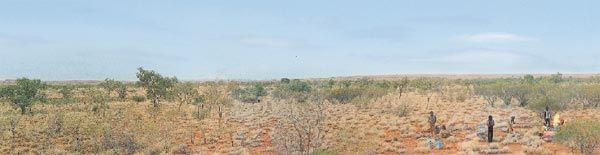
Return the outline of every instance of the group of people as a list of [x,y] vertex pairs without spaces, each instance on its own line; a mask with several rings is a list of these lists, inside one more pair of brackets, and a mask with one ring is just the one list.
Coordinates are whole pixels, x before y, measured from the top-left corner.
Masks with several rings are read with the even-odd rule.
[[429,122],[432,135],[437,135],[442,138],[446,138],[450,136],[450,134],[445,125],[437,126],[436,127],[437,118],[434,114],[432,110],[430,113],[430,114],[428,122]]
[[[441,134],[442,136],[444,135],[443,131],[445,131],[447,132],[446,128],[444,125],[440,126],[436,126],[437,118],[433,111],[430,111],[429,119],[428,119],[430,127],[431,133],[432,135],[436,135]],[[488,129],[487,140],[488,142],[492,142],[493,140],[493,130],[495,123],[492,116],[490,114],[488,117],[487,125]],[[512,123],[514,123],[514,117],[511,117],[511,122],[508,124]],[[511,125],[510,124],[512,130],[512,124]],[[448,134],[449,136],[449,133],[445,133]]]
[[[432,135],[437,135],[441,133],[443,134],[443,131],[446,131],[446,127],[444,125],[440,126],[436,126],[437,118],[433,111],[429,111],[429,119],[428,119],[430,130]],[[487,141],[491,143],[492,141],[493,143],[493,131],[495,123],[493,116],[489,115],[488,117],[487,124]],[[544,124],[546,128],[551,128],[552,126],[551,121],[552,117],[552,113],[550,110],[549,106],[546,106],[544,111],[543,112]],[[508,132],[512,132],[514,131],[513,126],[515,123],[515,116],[511,116],[508,125]],[[448,134],[449,136],[449,133],[445,133]]]

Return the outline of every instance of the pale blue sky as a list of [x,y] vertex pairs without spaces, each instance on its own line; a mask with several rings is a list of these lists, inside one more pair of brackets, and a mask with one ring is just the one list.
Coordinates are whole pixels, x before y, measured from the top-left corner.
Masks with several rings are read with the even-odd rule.
[[176,0],[171,1],[133,0],[80,0],[64,1],[0,0],[0,79],[15,78],[24,76],[49,80],[90,79],[116,78],[122,80],[135,80],[136,67],[140,66],[183,79],[274,79],[284,77],[292,78],[415,73],[543,73],[564,72],[569,73],[596,72],[600,71],[600,31],[600,0],[564,1],[532,0],[511,0],[493,1],[471,0],[433,1],[423,0],[405,1],[397,0],[361,1],[339,0],[290,1]]

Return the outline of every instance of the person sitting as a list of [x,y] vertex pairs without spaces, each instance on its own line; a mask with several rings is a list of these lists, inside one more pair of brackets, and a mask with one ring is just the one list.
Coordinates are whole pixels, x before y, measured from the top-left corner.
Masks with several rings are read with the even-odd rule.
[[433,136],[434,134],[435,136],[435,124],[437,120],[436,116],[434,115],[433,111],[430,111],[430,115],[428,120],[430,129]]
[[447,129],[445,125],[442,125],[440,128],[439,137],[443,138],[447,138],[451,136],[450,132]]

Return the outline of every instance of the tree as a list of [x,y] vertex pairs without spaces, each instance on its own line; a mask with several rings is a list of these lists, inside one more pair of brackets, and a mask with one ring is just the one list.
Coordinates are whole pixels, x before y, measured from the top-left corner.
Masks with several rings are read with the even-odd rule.
[[232,85],[227,85],[225,89],[220,89],[218,84],[213,83],[209,83],[203,95],[203,99],[206,103],[212,107],[213,105],[218,107],[219,118],[222,118],[223,113],[222,108],[222,106],[230,104],[232,101],[229,95],[228,94],[228,89],[232,88],[233,83],[228,83]]
[[73,100],[73,91],[74,87],[70,85],[63,85],[65,86],[61,86],[59,92],[62,96],[62,98],[63,102],[67,103],[71,103]]
[[33,79],[33,80],[25,78],[21,78],[16,80],[16,84],[12,85],[2,88],[1,93],[2,91],[3,96],[9,100],[13,105],[21,109],[21,114],[25,114],[32,105],[36,103],[45,101],[45,97],[42,91],[46,89],[47,85],[39,79]]
[[116,91],[119,88],[124,84],[118,81],[113,80],[115,79],[108,79],[108,78],[103,81],[103,82],[99,84],[107,93],[109,97],[111,96],[112,92]]
[[410,81],[409,80],[407,77],[404,77],[401,81],[394,83],[394,85],[396,89],[397,90],[399,95],[398,99],[400,99],[408,86]]
[[288,86],[291,91],[298,92],[310,92],[311,88],[309,84],[298,79],[295,79],[291,81]]
[[164,77],[158,73],[152,70],[145,70],[140,66],[136,75],[139,80],[136,84],[140,85],[146,89],[146,94],[147,98],[151,99],[154,107],[158,107],[159,105],[160,99],[164,99],[170,90],[178,81],[176,77],[168,78],[170,77]]
[[280,82],[286,84],[290,83],[290,79],[286,78],[281,78]]
[[118,90],[117,89],[119,99],[124,100],[126,99],[127,95],[127,86],[125,84],[121,84]]
[[238,100],[242,102],[249,103],[255,103],[260,102],[260,97],[268,95],[264,87],[260,84],[255,84],[245,88],[239,88],[233,91],[233,96]]
[[525,74],[522,80],[522,83],[528,84],[532,84],[536,82],[534,76],[530,74],[527,74],[526,76]]
[[514,94],[513,93],[512,84],[514,83],[503,81],[499,81],[492,85],[493,89],[497,89],[496,90],[495,92],[497,97],[507,106],[511,104],[513,97]]
[[582,101],[584,106],[587,107],[599,107],[600,105],[600,84],[590,84],[586,85],[580,86],[577,94],[578,98]]
[[483,97],[486,102],[492,107],[494,107],[494,104],[498,98],[498,94],[497,91],[498,91],[493,85],[487,84],[478,84],[473,87],[475,95],[477,95]]
[[532,97],[531,98],[533,89],[534,86],[531,84],[516,84],[516,85],[511,87],[510,90],[513,93],[511,93],[515,99],[516,99],[519,104],[519,106],[524,107],[528,105],[529,101]]
[[299,102],[303,102],[307,99],[308,95],[308,93],[310,93],[312,88],[311,87],[308,83],[297,79],[293,79],[295,80],[292,80],[288,83],[282,83],[278,85],[272,93],[272,97],[279,99],[293,99]]
[[572,103],[575,98],[576,94],[577,94],[575,90],[567,86],[560,85],[552,83],[547,83],[537,86],[536,88],[538,91],[536,95],[527,106],[529,108],[533,110],[539,111],[543,110],[548,105],[552,110],[557,111],[563,110],[567,108],[571,102]]
[[550,78],[550,82],[551,81],[554,83],[559,83],[564,81],[563,76],[564,75],[559,72],[555,73],[557,74],[552,74]]
[[176,98],[179,103],[178,108],[179,109],[181,108],[182,104],[192,104],[199,94],[194,85],[192,84],[194,83],[186,82],[184,83],[180,83],[176,84],[175,88],[175,92]]
[[414,88],[416,88],[418,93],[425,96],[427,99],[427,104],[429,105],[430,100],[435,93],[441,91],[441,81],[437,79],[431,78],[420,78],[415,80],[414,80],[409,84],[412,84]]

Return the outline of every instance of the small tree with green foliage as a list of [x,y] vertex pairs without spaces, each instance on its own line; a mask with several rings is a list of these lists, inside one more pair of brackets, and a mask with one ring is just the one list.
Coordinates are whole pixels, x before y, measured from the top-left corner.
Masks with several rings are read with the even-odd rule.
[[536,81],[533,75],[529,74],[527,74],[523,76],[522,83],[527,84],[534,84]]
[[586,85],[585,85],[578,87],[578,97],[582,102],[584,107],[599,107],[600,105],[600,84],[588,84]]
[[521,84],[515,84],[515,85],[510,87],[510,89],[511,93],[514,98],[518,102],[519,106],[524,107],[528,105],[530,100],[533,98],[533,90],[535,86],[532,84],[523,83]]
[[127,94],[128,90],[126,85],[125,84],[121,84],[117,91],[118,93],[118,95],[119,99],[124,100],[127,98]]
[[74,87],[70,85],[63,85],[65,86],[61,86],[59,92],[61,94],[63,102],[67,103],[71,103],[73,100],[73,93]]
[[475,95],[480,96],[492,107],[496,106],[494,104],[498,99],[498,95],[497,91],[499,91],[493,86],[495,85],[485,84],[477,84],[479,85],[474,85],[473,87]]
[[441,80],[433,78],[420,78],[414,80],[410,83],[412,86],[412,87],[416,88],[417,92],[422,95],[426,97],[428,106],[433,95],[437,92],[441,92]]
[[307,82],[296,79],[295,79],[293,80],[292,80],[288,83],[280,83],[275,89],[272,93],[273,97],[277,99],[293,99],[299,102],[303,102],[307,99],[310,92],[311,92],[312,88]]
[[280,82],[284,84],[286,84],[290,83],[290,79],[286,78],[281,78]]
[[183,83],[180,83],[176,84],[175,89],[175,96],[178,102],[179,102],[178,108],[180,111],[181,106],[184,104],[189,104],[193,103],[196,98],[199,94],[195,87],[193,83],[187,82]]
[[[212,107],[213,106],[217,106],[218,110],[219,118],[222,118],[223,113],[222,108],[223,106],[228,105],[233,102],[232,101],[232,100],[228,93],[229,93],[228,88],[224,89],[221,89],[218,84],[213,83],[209,84],[208,84],[206,89],[203,94],[203,98],[202,98],[206,103]],[[235,87],[230,85],[226,87]]]
[[563,73],[562,75],[559,71],[558,73],[554,74],[551,75],[549,80],[554,83],[560,83],[564,81],[563,77]]
[[120,82],[113,79],[108,79],[108,78],[99,84],[107,93],[109,97],[110,97],[113,92],[117,91],[117,89],[118,89],[124,84]]
[[547,83],[549,84],[544,84],[536,88],[538,89],[537,96],[526,106],[529,108],[538,111],[542,111],[547,105],[553,110],[557,111],[566,109],[569,105],[575,98],[576,94],[575,90],[572,89],[566,86],[563,86],[551,83]]
[[179,81],[174,77],[170,78],[168,77],[164,77],[158,73],[152,70],[145,70],[140,66],[136,75],[139,80],[136,84],[140,85],[146,89],[146,96],[152,101],[154,108],[159,106],[160,99],[164,99],[170,90]]
[[396,82],[395,81],[393,85],[398,93],[398,99],[401,99],[402,96],[404,92],[405,92],[409,85],[410,84],[410,80],[406,77],[405,77],[401,80]]
[[21,114],[25,114],[30,108],[34,104],[38,102],[45,102],[45,95],[41,92],[47,88],[46,84],[40,80],[36,79],[21,78],[16,80],[16,84],[5,87],[0,91],[3,95],[6,98],[16,107],[17,107],[21,110]]
[[233,96],[238,100],[245,103],[255,103],[260,102],[260,97],[266,96],[268,94],[267,93],[264,87],[260,84],[254,84],[244,88],[240,88],[233,91]]

